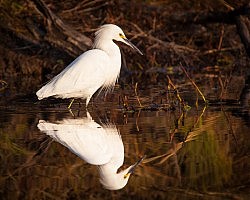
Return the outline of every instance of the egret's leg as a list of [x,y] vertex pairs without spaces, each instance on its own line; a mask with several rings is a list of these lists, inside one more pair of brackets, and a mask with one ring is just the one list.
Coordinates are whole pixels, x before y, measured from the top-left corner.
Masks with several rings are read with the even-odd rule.
[[92,118],[90,114],[87,110],[86,108],[86,112],[87,118],[92,120]]
[[73,98],[68,106],[68,109],[70,109],[74,101],[74,98]]
[[75,116],[71,109],[69,107],[69,111],[73,118],[74,117],[75,119]]
[[87,96],[86,103],[86,109],[91,98],[91,96],[89,96],[88,98]]

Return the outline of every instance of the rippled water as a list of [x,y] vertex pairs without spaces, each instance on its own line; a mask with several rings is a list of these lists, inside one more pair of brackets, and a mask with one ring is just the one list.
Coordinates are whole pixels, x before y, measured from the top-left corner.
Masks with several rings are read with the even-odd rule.
[[[53,103],[41,103],[25,100],[14,102],[6,102],[1,105],[0,120],[0,152],[1,166],[0,193],[1,199],[247,199],[249,192],[249,121],[249,112],[238,105],[228,107],[224,106],[193,107],[188,111],[184,113],[179,110],[171,111],[155,111],[123,112],[116,103],[111,101],[103,102],[97,102],[94,106],[90,106],[88,116],[84,107],[79,108],[75,103],[71,114],[67,109],[67,102]],[[130,176],[127,184],[121,190],[114,190],[125,177],[116,178],[117,174],[110,173],[122,163],[122,167],[118,170],[119,174],[138,161],[142,156],[146,156]],[[93,165],[94,162],[98,163],[102,159],[105,164]],[[114,139],[107,138],[107,134]],[[121,139],[117,138],[120,132]],[[83,150],[79,154],[79,148]]]

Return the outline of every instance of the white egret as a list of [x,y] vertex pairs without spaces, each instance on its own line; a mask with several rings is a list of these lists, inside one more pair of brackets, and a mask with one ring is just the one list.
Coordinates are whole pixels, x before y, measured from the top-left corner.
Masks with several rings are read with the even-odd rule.
[[60,73],[56,76],[49,82],[36,92],[39,100],[52,96],[58,98],[73,98],[68,108],[70,108],[73,102],[74,98],[86,99],[86,108],[92,96],[99,88],[104,89],[108,92],[113,88],[119,76],[121,65],[121,56],[120,49],[114,41],[119,41],[124,43],[128,45],[137,51],[142,55],[141,51],[127,39],[124,33],[121,28],[113,24],[107,24],[100,27],[96,32],[92,50],[87,51],[78,57]]
[[106,189],[113,190],[117,190],[123,188],[127,183],[131,174],[137,165],[139,165],[143,158],[133,165],[130,166],[124,170],[117,172],[118,169],[123,165],[124,159],[124,148],[122,140],[120,135],[115,125],[110,124],[101,126],[92,119],[88,112],[87,117],[79,119],[65,119],[61,121],[54,123],[50,123],[43,120],[40,120],[37,126],[40,130],[48,135],[58,142],[65,146],[75,154],[85,161],[90,164],[97,165],[101,183]]

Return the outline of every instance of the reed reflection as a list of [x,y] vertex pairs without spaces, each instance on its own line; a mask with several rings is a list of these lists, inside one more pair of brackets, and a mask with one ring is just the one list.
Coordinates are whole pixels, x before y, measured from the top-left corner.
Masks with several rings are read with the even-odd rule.
[[92,118],[88,112],[86,117],[82,118],[70,119],[66,119],[52,123],[40,120],[37,126],[40,130],[48,135],[56,141],[60,143],[66,147],[72,152],[88,163],[93,165],[97,165],[101,184],[107,189],[111,190],[115,190],[122,189],[127,183],[136,166],[140,164],[143,158],[134,164],[125,169],[118,172],[118,169],[123,165],[124,159],[124,147],[121,136],[118,130],[114,124],[99,124],[95,122]]

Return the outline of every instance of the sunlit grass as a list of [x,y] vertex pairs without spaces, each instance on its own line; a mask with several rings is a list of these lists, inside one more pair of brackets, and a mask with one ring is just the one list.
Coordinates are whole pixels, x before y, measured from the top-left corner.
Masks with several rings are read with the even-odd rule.
[[186,187],[199,190],[201,189],[206,191],[212,188],[223,188],[224,184],[229,180],[232,174],[232,158],[228,157],[229,152],[227,147],[219,144],[215,131],[211,128],[201,132],[201,134],[193,141],[185,144],[185,145],[180,151],[178,155],[179,163],[182,173],[182,177],[183,183]]

